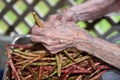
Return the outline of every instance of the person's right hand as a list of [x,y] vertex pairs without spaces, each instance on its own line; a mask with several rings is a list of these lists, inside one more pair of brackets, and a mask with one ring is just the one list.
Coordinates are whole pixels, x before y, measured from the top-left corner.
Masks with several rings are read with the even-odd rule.
[[33,42],[42,43],[50,52],[54,54],[67,48],[72,47],[76,47],[77,42],[78,43],[82,43],[83,41],[83,43],[87,42],[90,37],[90,36],[87,31],[78,27],[75,23],[71,22],[64,22],[56,21],[52,23],[50,22],[44,22],[45,27],[43,28],[38,27],[37,25],[33,26],[32,30],[32,34],[31,39]]

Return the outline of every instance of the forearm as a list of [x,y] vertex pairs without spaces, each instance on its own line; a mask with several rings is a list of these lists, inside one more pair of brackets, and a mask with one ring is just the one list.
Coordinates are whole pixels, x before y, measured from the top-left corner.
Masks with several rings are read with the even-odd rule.
[[117,1],[120,2],[119,0],[108,0],[110,1],[106,0],[90,0],[82,4],[74,6],[62,12],[61,13],[63,17],[62,18],[63,22],[65,20],[77,22],[78,21],[84,21],[96,19],[101,17],[108,13],[112,12],[112,10],[113,12],[112,7]]
[[120,61],[120,46],[113,44],[110,43],[101,39],[97,38],[92,38],[92,36],[89,40],[84,43],[85,42],[81,43],[80,43],[76,45],[77,49],[79,49],[85,51],[94,56],[95,56],[100,59],[108,63],[109,64],[113,65],[114,66],[119,69],[120,69],[120,63],[119,65]]

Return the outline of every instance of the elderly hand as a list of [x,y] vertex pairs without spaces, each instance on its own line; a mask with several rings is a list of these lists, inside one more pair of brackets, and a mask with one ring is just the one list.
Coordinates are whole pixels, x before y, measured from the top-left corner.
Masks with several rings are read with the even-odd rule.
[[34,25],[32,29],[32,33],[31,40],[35,42],[42,43],[50,52],[54,54],[65,49],[69,47],[76,47],[76,45],[80,40],[80,42],[84,42],[87,41],[89,35],[88,32],[83,29],[80,29],[76,24],[71,22],[63,23],[62,23],[58,21],[57,21],[53,23],[47,22],[44,23],[45,27],[46,28],[41,28],[36,25]]

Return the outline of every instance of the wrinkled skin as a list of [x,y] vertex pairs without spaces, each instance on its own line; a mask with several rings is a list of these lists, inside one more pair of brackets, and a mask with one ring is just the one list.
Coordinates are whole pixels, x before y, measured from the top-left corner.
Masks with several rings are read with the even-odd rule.
[[58,21],[57,23],[57,20],[55,24],[54,24],[47,22],[45,22],[45,28],[41,28],[36,25],[35,24],[32,30],[32,35],[31,37],[32,41],[40,43],[44,43],[43,44],[50,52],[54,54],[65,49],[69,47],[75,47],[76,43],[78,43],[78,41],[84,42],[87,41],[88,37],[92,37],[88,34],[88,32],[83,29],[80,29],[76,24],[71,22],[63,23],[62,23]]
[[[89,41],[88,38],[91,37],[88,33],[88,32],[82,29],[77,27],[75,24],[76,23],[71,23],[73,22],[76,22],[80,20],[89,20],[99,18],[106,14],[113,12],[119,11],[120,9],[120,0],[88,0],[88,2],[82,4],[77,6],[74,6],[68,9],[63,11],[60,13],[50,16],[46,23],[44,21],[45,28],[39,28],[37,25],[33,26],[32,31],[32,38],[31,36],[32,41],[40,43],[44,43],[42,44],[52,53],[56,53],[60,51],[69,47],[76,47],[75,44],[79,42],[77,41],[84,42]],[[67,21],[73,21],[70,23],[71,22],[69,22]]]
[[67,21],[75,22],[80,21],[86,21],[96,19],[101,17],[109,13],[114,13],[112,12],[120,13],[120,0],[88,0],[88,1],[82,4],[71,7],[67,9],[65,9],[57,14],[53,15],[52,15],[47,19],[52,22],[56,20]]

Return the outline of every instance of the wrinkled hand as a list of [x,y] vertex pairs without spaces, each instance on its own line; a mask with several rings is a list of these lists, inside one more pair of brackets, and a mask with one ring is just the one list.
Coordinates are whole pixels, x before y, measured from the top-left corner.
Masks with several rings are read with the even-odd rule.
[[68,23],[62,23],[58,21],[54,22],[56,23],[45,22],[45,24],[44,22],[45,28],[41,28],[36,25],[34,25],[32,29],[32,33],[31,40],[35,42],[42,43],[50,52],[54,54],[65,49],[69,47],[75,47],[76,43],[80,40],[80,41],[84,41],[87,40],[87,36],[88,34],[84,29],[80,29],[76,24],[71,22],[70,23],[66,22]]

